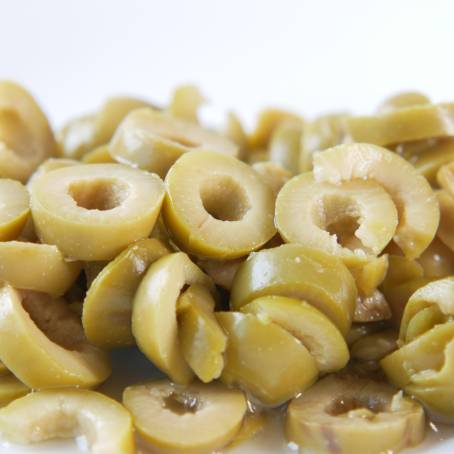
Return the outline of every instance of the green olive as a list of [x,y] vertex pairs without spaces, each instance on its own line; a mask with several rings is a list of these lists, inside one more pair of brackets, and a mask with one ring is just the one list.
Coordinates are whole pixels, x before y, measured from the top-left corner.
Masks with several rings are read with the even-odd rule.
[[356,303],[357,291],[353,277],[341,260],[322,251],[308,248],[297,244],[287,244],[275,248],[262,250],[251,255],[239,268],[236,274],[232,288],[230,302],[232,309],[238,309],[254,299],[266,295],[280,295],[305,300],[318,309],[330,319],[345,336],[350,327]]

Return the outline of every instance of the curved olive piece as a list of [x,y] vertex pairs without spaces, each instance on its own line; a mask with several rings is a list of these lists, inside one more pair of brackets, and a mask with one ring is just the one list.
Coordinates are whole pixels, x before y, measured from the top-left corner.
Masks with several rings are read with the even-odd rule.
[[0,410],[0,429],[4,437],[10,441],[22,444],[29,444],[49,440],[55,438],[69,438],[84,435],[88,442],[91,452],[98,454],[135,454],[135,447],[132,418],[128,411],[120,404],[114,400],[100,393],[90,390],[67,389],[63,390],[52,390],[36,391],[11,403],[6,407]]
[[398,214],[393,201],[388,193],[376,182],[363,180],[343,181],[337,184],[326,182],[316,181],[313,174],[309,172],[298,175],[287,182],[279,193],[276,202],[276,225],[281,236],[288,242],[300,243],[308,247],[318,248],[343,259],[346,263],[365,260],[369,256],[378,255],[392,239],[398,223]]
[[0,241],[6,241],[15,239],[19,236],[29,217],[30,210],[29,205],[29,194],[26,188],[18,181],[7,179],[0,179]]
[[[436,237],[429,246],[417,260],[422,267],[423,268],[425,277],[437,279],[449,276],[454,275],[454,252],[439,239],[439,237]],[[437,234],[440,235],[440,226]],[[442,209],[441,211],[441,216],[443,216]],[[439,224],[442,225],[442,219]]]
[[385,383],[348,376],[331,376],[323,379],[299,397],[291,401],[287,411],[285,429],[288,440],[298,444],[301,450],[328,454],[334,452],[354,454],[380,454],[384,452],[396,452],[417,444],[423,440],[425,432],[425,422],[424,411],[420,405]]
[[231,259],[243,256],[265,244],[275,234],[274,219],[274,197],[270,188],[263,183],[257,173],[246,164],[232,157],[211,152],[195,151],[181,157],[170,170],[166,178],[167,192],[163,208],[163,218],[177,245],[186,251],[200,257],[219,259]]
[[70,166],[80,165],[80,162],[72,159],[62,158],[49,158],[41,163],[30,177],[27,183],[27,187],[31,190],[33,183],[41,176],[50,171]]
[[218,321],[227,334],[228,339],[227,346],[224,356],[225,365],[220,380],[229,386],[235,385],[245,390],[266,405],[276,406],[281,404],[303,391],[314,383],[318,374],[318,368],[315,360],[303,344],[287,331],[269,320],[255,315],[236,312],[215,312]]
[[454,251],[454,236],[452,232],[454,231],[454,197],[450,195],[449,191],[441,190],[436,193],[440,208],[440,224],[437,233],[438,238],[452,251]]
[[377,289],[383,282],[388,273],[389,265],[389,261],[388,254],[385,254],[379,257],[374,257],[366,261],[359,261],[355,264],[349,264],[348,267],[355,280],[358,290],[358,292],[361,296],[368,297],[373,295]]
[[113,158],[110,153],[108,144],[103,144],[105,145],[101,145],[86,153],[84,155],[81,160],[82,163],[90,164],[105,163],[117,163]]
[[204,104],[206,100],[198,88],[193,85],[181,85],[174,90],[172,97],[167,110],[172,115],[187,121],[198,123],[198,111],[200,106]]
[[399,223],[395,231],[394,240],[408,258],[417,258],[429,245],[437,231],[439,220],[439,206],[435,195],[426,179],[418,174],[412,166],[397,154],[383,148],[368,144],[354,143],[356,144],[341,145],[317,154],[314,158],[314,176],[316,181],[338,184],[342,182],[357,179],[371,179],[376,181],[390,194],[397,208],[399,219]]
[[414,166],[418,173],[426,178],[432,186],[437,187],[437,174],[440,168],[454,160],[454,139],[450,138],[445,139],[441,139],[428,143],[425,149],[407,158],[410,163]]
[[239,117],[233,112],[228,112],[227,117],[226,124],[223,131],[224,135],[239,147],[238,156],[239,159],[246,160],[246,155],[248,144],[248,138],[241,121]]
[[260,149],[267,148],[274,131],[278,126],[284,122],[289,122],[302,123],[302,117],[294,113],[274,108],[268,108],[261,111],[257,119],[257,123],[253,132],[248,136],[249,149]]
[[344,123],[349,114],[343,113],[335,113],[321,116],[312,121],[305,124],[302,138],[299,165],[299,172],[311,171],[313,167],[313,156],[318,152],[328,148],[333,147],[345,141],[345,128]]
[[278,164],[294,175],[299,173],[301,140],[303,132],[303,122],[294,120],[290,121],[287,120],[282,122],[276,127],[271,136],[268,150],[269,156],[269,160]]
[[132,332],[139,348],[152,362],[175,382],[186,384],[192,380],[193,372],[185,360],[180,347],[178,337],[177,312],[177,302],[185,285],[200,284],[206,286],[214,293],[214,286],[210,278],[201,271],[189,258],[185,253],[177,252],[163,257],[151,264],[141,282],[134,297],[132,320]]
[[54,137],[47,118],[32,96],[22,87],[12,82],[6,81],[0,81],[0,177],[16,179],[22,182],[26,181],[40,163],[50,156],[54,155],[57,149]]
[[27,395],[31,391],[30,388],[23,383],[11,373],[7,373],[9,374],[0,376],[0,406],[3,406],[21,397]]
[[166,380],[157,380],[127,387],[123,394],[123,403],[132,414],[138,432],[154,451],[164,454],[204,454],[210,452],[218,452],[232,440],[239,431],[249,405],[242,390],[228,388],[219,383],[213,383],[207,384],[195,383],[185,387],[174,384]]
[[215,301],[208,288],[198,284],[192,284],[178,299],[177,304],[178,338],[182,353],[187,363],[202,382],[207,383],[219,377],[224,366],[223,354],[226,348],[227,337],[214,316]]
[[115,97],[107,99],[97,112],[93,114],[88,114],[70,121],[59,131],[57,136],[61,151],[63,156],[76,159],[81,159],[84,155],[97,147],[106,143],[110,140],[118,126],[129,112],[137,109],[151,106],[149,103],[139,99],[127,97]]
[[401,92],[390,96],[383,101],[377,109],[377,113],[381,114],[385,114],[404,108],[421,105],[425,105],[430,104],[430,99],[422,93],[418,92],[407,91],[409,92]]
[[117,164],[81,164],[51,171],[40,176],[31,186],[31,207],[36,230],[41,241],[51,244],[56,244],[66,256],[77,259],[91,261],[111,259],[132,242],[147,237],[150,233],[157,219],[164,197],[164,185],[158,176]]
[[454,103],[443,103],[441,104],[422,104],[398,109],[387,113],[374,116],[366,116],[350,117],[346,119],[345,123],[347,140],[350,142],[360,142],[384,146],[404,142],[420,140],[437,137],[447,137],[453,135],[454,111]]
[[241,312],[254,314],[260,319],[273,322],[293,335],[307,348],[316,361],[317,367],[321,374],[332,372],[342,369],[347,364],[349,357],[349,351],[345,340],[340,332],[333,323],[321,312],[304,301],[278,296],[266,296],[255,299],[241,308]]
[[263,182],[270,187],[276,197],[279,192],[286,182],[291,178],[292,174],[287,170],[280,165],[274,162],[268,161],[262,161],[252,164],[251,166],[260,176]]
[[90,345],[85,338],[79,317],[70,310],[66,302],[41,293],[27,292],[21,294],[8,285],[0,289],[0,334],[4,340],[0,345],[0,359],[11,372],[30,388],[36,389],[73,386],[90,387],[97,385],[107,379],[111,372],[109,357],[100,350]]
[[74,261],[67,261],[61,252],[56,246],[44,244],[30,243],[18,241],[9,241],[7,242],[0,242],[0,280],[7,282],[17,288],[39,291],[58,296],[63,294],[69,289],[76,279],[81,269],[81,263]]
[[238,156],[238,147],[224,136],[204,128],[194,123],[187,121],[150,109],[138,109],[127,116],[116,132],[109,144],[110,153],[116,161],[152,172],[164,177],[175,161],[188,151],[207,151],[216,152],[220,154],[234,157]]
[[133,344],[134,340],[131,329],[131,319],[133,298],[142,278],[150,264],[170,252],[159,240],[149,238],[137,241],[129,246],[99,272],[92,282],[88,290],[83,303],[82,321],[85,333],[89,341],[100,347],[107,348],[114,348]]
[[318,309],[332,321],[345,336],[350,327],[356,303],[357,290],[353,277],[341,260],[322,251],[308,248],[297,244],[287,244],[275,248],[262,250],[253,254],[239,267],[233,283],[230,302],[232,309],[236,310],[258,297],[269,295],[281,295],[304,300]]
[[351,358],[362,361],[378,361],[398,348],[397,344],[398,332],[394,329],[385,329],[361,337],[351,345]]
[[[449,277],[438,280],[429,283],[412,294],[405,307],[400,327],[399,337],[401,342],[408,342],[413,338],[415,338],[431,328],[436,324],[447,321],[454,316],[454,277]],[[429,308],[437,310],[435,314],[431,314],[426,311],[425,322],[422,320],[418,320],[419,329],[415,330],[415,324],[416,318],[420,313]],[[412,332],[411,337],[409,334],[410,327]]]

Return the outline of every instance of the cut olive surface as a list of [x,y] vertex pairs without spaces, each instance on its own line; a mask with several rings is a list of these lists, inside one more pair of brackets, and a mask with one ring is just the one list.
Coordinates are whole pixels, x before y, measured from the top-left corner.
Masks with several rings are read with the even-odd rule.
[[259,175],[246,164],[232,157],[210,152],[196,151],[183,155],[173,166],[166,177],[167,193],[163,209],[164,220],[176,242],[185,250],[198,256],[222,259],[230,259],[240,257],[258,248],[272,238],[275,233],[274,220],[274,197],[270,188],[262,182]]
[[81,269],[81,263],[79,262],[66,260],[58,248],[53,245],[32,243],[17,241],[8,241],[6,242],[0,242],[0,280],[8,283],[17,288],[26,289],[44,292],[54,295],[61,295],[69,289],[76,279]]
[[226,137],[202,127],[192,122],[174,117],[168,114],[148,109],[138,109],[128,115],[117,130],[109,145],[111,155],[119,162],[153,172],[163,177],[178,158],[189,151],[201,150],[210,151],[225,155],[238,156],[238,147]]
[[371,296],[375,293],[378,287],[384,280],[388,272],[389,266],[389,259],[387,253],[378,257],[374,257],[370,258],[366,261],[362,260],[358,260],[358,263],[349,264],[349,269],[355,280],[358,290],[361,295],[366,297]]
[[313,451],[318,453],[379,454],[386,452],[396,452],[415,445],[423,440],[425,429],[425,419],[422,407],[387,384],[366,379],[344,376],[330,376],[322,380],[290,403],[287,411],[286,424],[286,434],[288,439],[298,445],[302,451]]
[[392,239],[398,223],[397,210],[389,194],[377,182],[360,180],[347,181],[337,184],[316,181],[311,173],[304,173],[293,178],[281,189],[276,202],[276,224],[280,234],[288,242],[295,242],[320,249],[349,261],[355,260],[353,256],[378,255]]
[[11,372],[30,388],[38,389],[42,388],[75,386],[88,387],[94,386],[104,381],[109,376],[111,371],[109,359],[102,351],[92,346],[86,341],[79,318],[68,307],[64,300],[52,298],[42,293],[28,292],[21,294],[10,286],[5,286],[0,289],[0,335],[2,339],[0,346],[0,359]]
[[12,82],[6,81],[0,81],[0,177],[16,179],[25,182],[41,162],[56,152],[56,145],[53,134],[46,117],[32,96],[22,87]]
[[18,181],[7,179],[0,179],[0,241],[5,241],[12,240],[18,237],[24,226],[28,218],[30,210],[29,207],[29,195],[27,189]]
[[31,189],[31,207],[36,230],[41,241],[51,244],[56,244],[65,255],[72,258],[84,260],[110,260],[125,247],[134,241],[147,237],[151,231],[159,214],[164,195],[164,187],[162,181],[155,175],[117,164],[82,164],[54,170],[44,174],[35,181]]
[[412,165],[396,154],[383,148],[368,144],[354,143],[356,144],[341,145],[319,153],[314,158],[314,176],[316,181],[335,184],[356,179],[373,180],[382,186],[391,196],[396,206],[399,218],[399,222],[394,235],[394,240],[408,258],[416,258],[427,248],[434,237],[439,223],[439,208],[435,194],[425,178],[418,174]]
[[91,452],[95,454],[135,454],[135,448],[132,419],[128,411],[120,404],[114,400],[95,391],[74,389],[64,390],[46,390],[34,392],[14,401],[6,407],[0,410],[0,430],[5,438],[9,441],[22,444],[36,443],[52,439],[74,438],[84,434],[86,438]]
[[304,301],[278,296],[265,296],[256,299],[241,308],[243,313],[252,313],[262,320],[268,320],[278,325],[300,340],[314,358],[321,373],[333,372],[342,368],[347,364],[349,357],[348,347],[345,340],[340,332],[333,323],[322,313]]
[[106,143],[110,140],[116,129],[126,115],[132,110],[149,106],[150,104],[142,100],[133,98],[123,97],[115,97],[107,100],[95,114],[89,114],[72,120],[65,125],[58,133],[58,139],[62,153],[66,157],[78,159],[97,147]]
[[175,385],[166,380],[160,380],[132,386],[125,389],[123,396],[123,403],[133,415],[134,423],[139,433],[157,452],[167,454],[203,454],[217,451],[229,443],[235,436],[240,429],[242,422],[247,410],[247,401],[242,391],[235,389],[230,389],[218,383],[204,384],[194,383],[187,387]]
[[274,323],[268,318],[248,313],[232,312],[216,312],[216,318],[226,332],[228,338],[226,351],[224,357],[225,365],[220,379],[229,386],[235,385],[245,390],[266,405],[278,406],[306,389],[314,383],[318,374],[317,362],[305,346],[295,337],[279,325]]
[[259,174],[263,182],[268,185],[276,196],[284,185],[290,178],[292,175],[289,171],[284,168],[279,164],[269,161],[263,161],[254,163],[251,167]]
[[159,240],[150,238],[135,242],[118,255],[114,260],[102,268],[92,282],[86,295],[83,306],[82,321],[85,333],[89,341],[98,346],[105,348],[119,347],[133,344],[134,340],[131,329],[132,302],[139,283],[151,263],[170,252]]
[[253,254],[239,267],[233,283],[230,302],[232,309],[236,310],[258,297],[268,295],[279,295],[304,300],[318,309],[334,323],[344,336],[350,327],[356,303],[357,292],[355,282],[351,274],[341,260],[322,251],[295,244],[287,244],[275,248],[263,250]]
[[177,302],[178,332],[179,343],[185,360],[200,380],[206,383],[220,377],[224,364],[223,354],[226,348],[226,336],[216,319],[214,313],[215,301],[208,288],[198,284],[194,284],[181,294]]
[[194,374],[185,360],[179,344],[177,317],[177,303],[181,293],[186,285],[199,284],[206,286],[212,291],[214,286],[211,279],[194,264],[185,253],[180,252],[167,255],[157,260],[149,267],[138,288],[133,301],[132,332],[139,348],[155,365],[169,376],[174,382],[186,384],[190,382]]

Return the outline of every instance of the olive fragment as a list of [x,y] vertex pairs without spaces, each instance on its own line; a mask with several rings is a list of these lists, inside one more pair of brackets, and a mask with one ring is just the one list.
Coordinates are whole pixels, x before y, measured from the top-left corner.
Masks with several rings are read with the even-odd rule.
[[114,400],[100,393],[88,390],[72,389],[50,390],[36,391],[16,400],[0,411],[0,429],[4,437],[13,442],[24,444],[36,443],[56,438],[70,438],[85,435],[92,452],[98,454],[134,454],[135,448],[132,420],[127,410],[120,404]]
[[237,310],[254,299],[266,295],[279,295],[304,300],[318,309],[330,319],[344,335],[349,331],[356,302],[357,291],[353,277],[341,260],[322,251],[295,244],[287,244],[274,248],[266,249],[250,255],[248,259],[240,266],[235,276],[231,292],[231,298],[230,303],[233,310]]
[[206,286],[213,292],[214,288],[211,279],[200,270],[189,258],[185,253],[177,252],[162,257],[153,263],[149,267],[138,288],[133,301],[132,332],[139,348],[155,365],[169,376],[175,382],[185,384],[189,383],[193,377],[193,372],[185,360],[179,344],[177,317],[177,302],[185,285],[200,284]]
[[69,289],[76,279],[81,269],[81,263],[76,261],[68,261],[57,247],[52,245],[44,244],[31,243],[19,241],[9,241],[7,242],[0,242],[0,280],[8,283],[17,288],[39,291],[58,296],[63,294]]
[[185,291],[180,296],[177,303],[178,337],[182,353],[187,363],[201,381],[207,383],[219,377],[224,366],[223,354],[226,348],[227,337],[216,319],[214,313],[215,301],[208,288],[198,284],[193,284]]
[[111,371],[109,359],[102,351],[92,346],[86,341],[79,318],[68,307],[64,300],[52,298],[42,293],[28,292],[21,294],[10,286],[4,286],[0,291],[0,334],[4,340],[0,343],[0,359],[13,374],[29,387],[36,389],[73,386],[88,387],[97,385],[107,379]]
[[56,143],[50,126],[46,117],[32,96],[20,85],[7,81],[0,81],[0,177],[16,179],[24,183],[41,162],[56,153]]
[[338,184],[355,179],[371,179],[376,181],[389,193],[395,204],[398,212],[399,222],[394,235],[394,240],[408,258],[417,258],[429,245],[437,231],[439,220],[439,207],[435,195],[426,179],[417,173],[411,165],[398,155],[386,149],[369,144],[356,143],[334,147],[317,154],[314,158],[314,176],[316,181]]
[[131,330],[131,319],[133,298],[143,276],[151,263],[170,252],[159,240],[149,238],[133,243],[102,269],[92,282],[85,297],[83,305],[82,320],[85,333],[89,341],[100,347],[107,348],[114,348],[133,344],[134,340]]
[[192,122],[183,120],[151,109],[138,109],[127,116],[114,135],[109,145],[110,153],[116,161],[153,172],[164,177],[176,160],[189,151],[210,151],[229,156],[236,157],[238,153],[238,147],[225,137],[202,127]]
[[18,181],[7,179],[0,179],[0,241],[6,241],[16,239],[19,235],[24,227],[29,217],[30,210],[29,207],[29,195],[27,189]]
[[387,384],[348,376],[330,376],[322,380],[290,403],[287,411],[285,431],[288,439],[296,443],[302,449],[323,453],[339,452],[353,454],[393,452],[418,444],[424,437],[425,419],[422,407]]
[[190,253],[204,258],[231,259],[243,256],[265,244],[275,234],[274,219],[274,197],[271,190],[249,166],[235,158],[211,152],[195,151],[181,157],[170,170],[166,178],[167,192],[163,209],[163,218],[177,245]]
[[318,373],[316,361],[304,345],[287,331],[269,320],[264,319],[252,314],[235,312],[217,312],[216,316],[218,321],[227,334],[227,348],[224,356],[225,364],[221,377],[221,381],[230,386],[235,385],[247,391],[266,405],[276,406],[283,403],[312,385],[316,380]]
[[82,260],[110,260],[132,242],[147,237],[155,224],[164,196],[164,185],[158,176],[117,164],[81,164],[51,171],[38,178],[31,187],[31,207],[36,230],[41,241],[57,245],[66,256]]
[[123,396],[123,403],[132,413],[137,430],[153,449],[165,454],[201,454],[217,451],[229,443],[239,431],[247,409],[247,403],[244,395],[240,390],[230,389],[218,383],[204,384],[194,383],[187,387],[175,385],[165,380],[159,380],[129,387],[125,389]]

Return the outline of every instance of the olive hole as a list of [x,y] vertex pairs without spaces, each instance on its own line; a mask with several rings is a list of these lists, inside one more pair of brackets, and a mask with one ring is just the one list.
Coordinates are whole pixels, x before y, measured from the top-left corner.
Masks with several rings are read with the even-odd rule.
[[214,178],[210,178],[203,183],[200,192],[201,200],[206,211],[213,217],[218,220],[225,221],[238,221],[242,219],[250,209],[250,203],[243,188],[232,178],[228,176],[221,176]]
[[348,413],[353,410],[366,409],[376,414],[382,412],[386,411],[386,406],[382,399],[372,396],[348,397],[344,396],[337,399],[330,403],[325,412],[332,416],[337,416]]
[[180,415],[190,413],[194,414],[200,409],[201,403],[198,395],[194,393],[190,393],[185,391],[179,392],[175,391],[166,396],[163,400],[163,406],[174,413]]
[[127,199],[129,192],[128,186],[116,180],[108,179],[98,179],[94,180],[83,180],[75,182],[71,184],[68,191],[70,196],[72,197],[78,206],[90,210],[97,210],[104,211],[113,209],[119,206]]
[[323,202],[324,220],[324,229],[332,235],[336,235],[338,244],[352,250],[359,249],[363,249],[362,243],[355,235],[356,230],[360,227],[359,221],[360,217],[358,211],[355,201],[349,198],[336,195],[324,196]]

